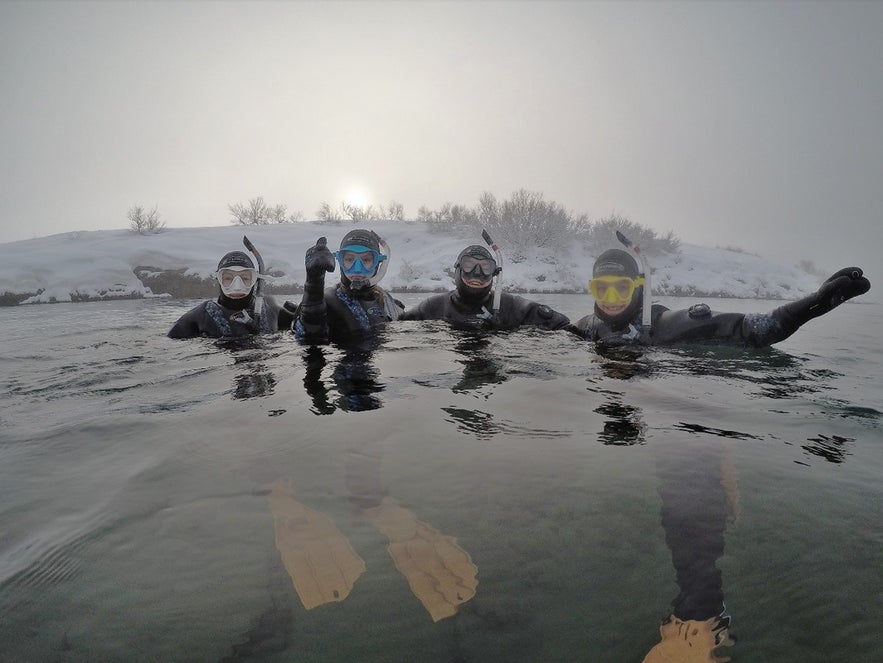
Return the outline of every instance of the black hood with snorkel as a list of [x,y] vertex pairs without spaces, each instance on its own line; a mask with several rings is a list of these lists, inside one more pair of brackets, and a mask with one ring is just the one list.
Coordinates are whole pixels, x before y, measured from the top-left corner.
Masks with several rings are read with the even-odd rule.
[[[379,254],[383,253],[381,246],[381,238],[376,232],[366,229],[354,229],[347,233],[340,242],[340,251],[349,246],[363,246]],[[340,272],[341,283],[344,289],[362,299],[374,296],[374,288],[380,280],[376,276],[381,268],[381,263],[377,263],[374,272],[375,277],[370,280],[359,287],[353,287],[353,283],[346,275],[342,268]]]
[[[248,295],[240,298],[231,298],[225,295],[221,289],[220,284],[218,282],[219,295],[217,301],[220,305],[228,309],[235,310],[242,310],[251,307],[254,302],[255,292],[255,285],[253,285]],[[254,263],[250,256],[242,251],[233,251],[224,255],[219,262],[216,271],[226,268],[234,267],[255,269]]]
[[494,257],[487,248],[480,245],[471,245],[462,250],[458,256],[454,264],[455,273],[454,280],[458,298],[465,303],[469,305],[474,305],[485,301],[490,295],[493,284],[493,277],[488,280],[487,285],[480,288],[475,288],[466,284],[463,279],[463,272],[461,266],[461,260],[467,256],[482,260],[488,259],[496,262]]

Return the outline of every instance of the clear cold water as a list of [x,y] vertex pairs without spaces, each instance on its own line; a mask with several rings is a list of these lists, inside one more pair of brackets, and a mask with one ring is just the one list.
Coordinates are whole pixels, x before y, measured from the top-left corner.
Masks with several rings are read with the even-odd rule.
[[[0,402],[0,661],[611,661],[640,661],[659,640],[659,625],[681,590],[674,559],[711,559],[721,574],[721,587],[736,645],[723,650],[735,662],[880,661],[880,624],[883,619],[883,425],[882,307],[852,303],[808,325],[777,348],[758,351],[722,348],[653,349],[642,356],[602,356],[569,334],[526,330],[479,339],[430,322],[397,324],[374,350],[306,349],[284,334],[236,344],[210,340],[172,341],[163,336],[176,318],[196,302],[132,301],[0,309],[3,354]],[[369,493],[390,498],[466,550],[479,571],[477,591],[454,616],[434,623],[387,552],[387,540],[358,507],[358,497]],[[331,518],[367,566],[346,599],[305,610],[277,550],[267,487],[282,480],[297,501]],[[586,296],[537,297],[577,319],[589,306]],[[714,301],[717,310],[768,311],[773,302]]]

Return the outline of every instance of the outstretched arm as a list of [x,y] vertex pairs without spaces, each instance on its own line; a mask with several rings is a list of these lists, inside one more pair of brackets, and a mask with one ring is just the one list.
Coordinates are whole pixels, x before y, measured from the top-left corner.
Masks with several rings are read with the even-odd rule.
[[752,325],[757,347],[781,341],[793,334],[797,329],[810,320],[829,312],[844,302],[869,291],[870,283],[859,267],[849,267],[840,270],[827,279],[816,292],[804,298],[777,308],[766,316],[750,315],[746,317],[746,324]]

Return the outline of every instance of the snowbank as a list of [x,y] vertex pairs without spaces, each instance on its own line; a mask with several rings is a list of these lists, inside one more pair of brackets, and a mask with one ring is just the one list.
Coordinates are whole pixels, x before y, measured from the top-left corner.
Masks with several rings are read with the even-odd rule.
[[[267,226],[229,226],[209,228],[170,228],[157,235],[139,235],[128,230],[73,232],[35,239],[0,244],[0,298],[4,304],[64,302],[101,299],[170,296],[170,291],[177,291],[179,296],[203,296],[214,291],[211,275],[220,257],[230,250],[243,250],[242,237],[246,233],[262,254],[268,271],[277,276],[271,281],[274,292],[300,292],[304,280],[303,253],[321,236],[328,236],[329,245],[335,248],[352,224],[331,225],[312,222]],[[653,258],[653,290],[655,295],[721,296],[743,298],[794,299],[816,290],[820,280],[794,267],[774,263],[752,255],[685,244],[678,253]],[[440,292],[452,288],[451,267],[459,251],[470,243],[483,244],[480,237],[455,237],[431,233],[424,223],[387,222],[370,225],[390,243],[391,259],[383,285],[394,291]],[[559,255],[534,251],[526,261],[504,264],[505,289],[518,292],[585,292],[594,256],[575,243],[569,253]],[[192,290],[181,289],[186,282],[195,286]]]

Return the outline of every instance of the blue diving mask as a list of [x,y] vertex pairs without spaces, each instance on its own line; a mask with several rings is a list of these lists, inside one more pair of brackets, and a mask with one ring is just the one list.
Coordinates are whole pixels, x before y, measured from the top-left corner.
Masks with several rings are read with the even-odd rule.
[[348,245],[343,247],[334,254],[344,274],[348,277],[358,276],[369,277],[373,276],[377,271],[380,264],[387,259],[387,256],[362,245]]

